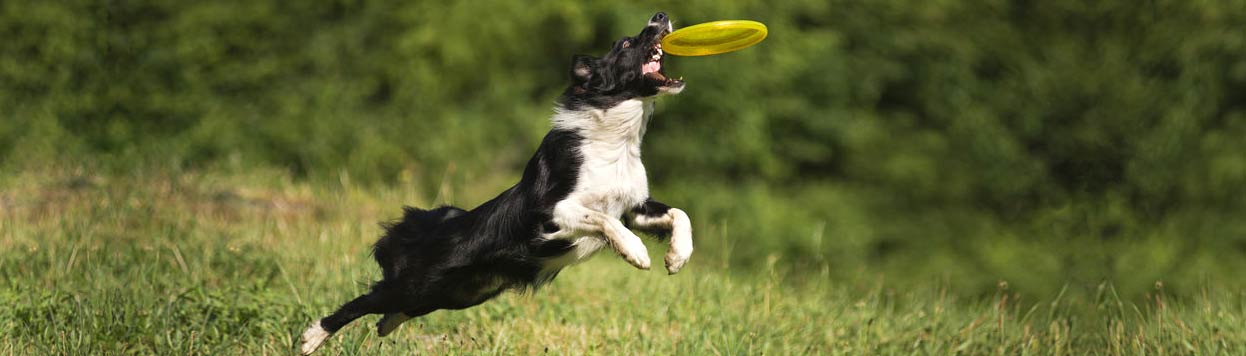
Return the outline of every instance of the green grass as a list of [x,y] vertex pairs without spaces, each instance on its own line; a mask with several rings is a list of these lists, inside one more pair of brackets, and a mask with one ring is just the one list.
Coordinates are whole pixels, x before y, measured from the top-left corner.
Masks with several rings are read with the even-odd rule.
[[[381,229],[374,223],[395,217],[401,204],[429,205],[412,189],[321,184],[295,182],[276,172],[248,174],[134,172],[125,176],[96,176],[77,170],[47,170],[0,177],[0,332],[0,354],[291,354],[305,326],[363,291],[379,274],[367,251]],[[635,270],[609,252],[564,272],[554,282],[533,294],[507,294],[481,306],[462,311],[440,311],[407,323],[386,339],[374,336],[375,315],[366,317],[345,328],[322,348],[320,354],[735,354],[1035,354],[1246,354],[1246,316],[1242,291],[1206,288],[1200,297],[1173,298],[1160,286],[1146,299],[1119,297],[1108,284],[1085,296],[1053,290],[1046,300],[1023,300],[1003,283],[992,297],[961,293],[935,281],[925,285],[889,285],[882,275],[872,284],[834,280],[825,269],[793,269],[775,252],[763,268],[739,268],[726,263],[727,237],[701,228],[698,253],[681,274]],[[665,249],[652,244],[649,250],[658,257]],[[490,193],[482,191],[466,199],[481,199]]]

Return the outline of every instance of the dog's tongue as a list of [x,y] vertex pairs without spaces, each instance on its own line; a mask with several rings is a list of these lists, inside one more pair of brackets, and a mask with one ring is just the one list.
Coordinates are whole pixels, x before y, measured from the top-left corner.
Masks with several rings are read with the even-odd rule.
[[664,83],[669,79],[660,72],[655,71],[644,74],[644,77],[648,78],[659,83]]
[[642,74],[646,74],[650,73],[657,72],[662,68],[660,62],[654,61],[652,62],[648,62],[643,65],[642,70]]

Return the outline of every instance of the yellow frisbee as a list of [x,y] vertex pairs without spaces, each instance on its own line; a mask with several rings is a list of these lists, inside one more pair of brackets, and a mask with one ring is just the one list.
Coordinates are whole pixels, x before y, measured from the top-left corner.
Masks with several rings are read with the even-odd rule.
[[767,27],[760,22],[744,20],[724,20],[704,23],[683,28],[675,31],[665,36],[662,41],[662,48],[665,53],[680,56],[707,56],[735,51],[749,47],[758,43],[765,39],[768,33]]

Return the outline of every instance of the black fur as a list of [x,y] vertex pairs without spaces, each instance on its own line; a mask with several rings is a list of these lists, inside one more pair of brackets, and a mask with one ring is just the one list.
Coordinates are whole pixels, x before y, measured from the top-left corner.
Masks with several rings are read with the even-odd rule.
[[[373,254],[382,271],[383,279],[373,285],[370,292],[347,303],[333,314],[320,320],[321,327],[332,333],[365,314],[403,313],[413,317],[441,309],[462,309],[484,302],[509,289],[532,289],[553,278],[558,270],[546,270],[542,262],[570,252],[572,242],[562,239],[543,239],[540,235],[559,229],[550,221],[554,206],[569,195],[575,186],[583,158],[578,150],[584,137],[576,132],[556,128],[547,134],[526,166],[521,181],[495,198],[470,211],[448,206],[429,210],[407,207],[401,220],[385,225],[386,233],[374,246]],[[577,110],[587,106],[607,108],[632,98],[655,95],[661,85],[671,85],[674,81],[657,81],[642,75],[639,70],[665,31],[651,24],[635,37],[625,37],[604,57],[575,56],[571,72],[571,83],[558,102],[566,110]],[[642,214],[664,214],[669,207],[651,200],[633,211]],[[653,19],[667,21],[664,14],[660,13]]]
[[382,271],[383,279],[372,286],[372,292],[343,306],[338,312],[322,320],[322,328],[334,332],[360,316],[370,313],[388,313],[403,312],[413,317],[440,309],[462,309],[481,303],[510,288],[535,286],[553,276],[541,276],[541,260],[566,253],[570,246],[567,240],[546,240],[539,237],[550,217],[554,204],[566,197],[574,186],[581,159],[575,149],[583,138],[574,132],[555,130],[547,134],[536,153],[529,161],[519,183],[471,211],[445,206],[431,210],[406,207],[402,220],[386,226],[386,234],[374,245],[373,254]]
[[[654,200],[650,198],[645,203],[638,207],[632,209],[630,214],[651,217],[659,217],[668,214],[671,207],[663,203]],[[649,229],[632,226],[631,219],[623,219],[628,228],[636,229],[654,236],[661,240],[669,239],[671,231],[668,229]]]
[[[600,58],[583,55],[574,56],[572,70],[573,85],[564,92],[560,101],[563,106],[572,109],[576,109],[586,106],[602,109],[609,108],[629,99],[657,95],[661,86],[683,83],[675,80],[667,81],[643,75],[637,69],[648,60],[653,48],[667,32],[664,28],[653,26],[646,26],[637,36],[624,37],[614,43],[610,52]],[[651,23],[661,21],[669,23],[664,13],[658,13],[651,19]]]

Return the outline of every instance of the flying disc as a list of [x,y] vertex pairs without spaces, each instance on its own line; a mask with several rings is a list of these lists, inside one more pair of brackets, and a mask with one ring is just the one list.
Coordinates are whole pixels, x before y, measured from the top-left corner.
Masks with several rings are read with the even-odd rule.
[[703,23],[683,28],[675,31],[665,36],[662,41],[662,48],[665,53],[680,56],[703,56],[719,54],[735,51],[749,47],[758,43],[765,39],[768,33],[767,27],[760,22],[744,20],[725,20]]

